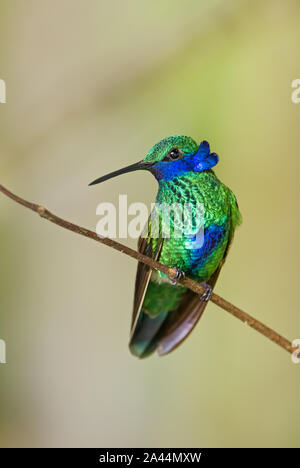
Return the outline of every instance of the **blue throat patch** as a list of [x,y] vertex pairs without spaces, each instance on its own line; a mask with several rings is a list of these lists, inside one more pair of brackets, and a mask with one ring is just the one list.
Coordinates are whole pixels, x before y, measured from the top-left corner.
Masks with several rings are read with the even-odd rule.
[[163,180],[171,180],[186,174],[190,172],[199,172],[210,169],[217,164],[219,159],[217,153],[210,153],[210,146],[208,142],[204,140],[201,143],[196,153],[192,154],[185,155],[184,158],[173,162],[169,161],[161,161],[155,164],[151,169],[151,171],[158,181]]

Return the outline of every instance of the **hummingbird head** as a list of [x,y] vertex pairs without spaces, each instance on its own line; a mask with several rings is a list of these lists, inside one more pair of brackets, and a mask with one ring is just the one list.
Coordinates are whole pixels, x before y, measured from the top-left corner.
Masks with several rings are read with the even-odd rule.
[[173,136],[163,139],[152,147],[143,160],[119,170],[113,172],[97,179],[88,185],[94,185],[124,173],[140,170],[147,170],[151,172],[158,181],[165,180],[170,180],[186,174],[190,172],[200,172],[211,168],[217,164],[218,160],[218,156],[214,153],[210,153],[210,147],[208,142],[203,140],[199,146],[192,138],[185,136]]

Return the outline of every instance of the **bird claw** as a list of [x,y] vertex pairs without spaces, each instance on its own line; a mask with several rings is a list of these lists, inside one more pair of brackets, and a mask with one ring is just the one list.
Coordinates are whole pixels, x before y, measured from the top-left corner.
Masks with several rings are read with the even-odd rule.
[[208,284],[204,282],[200,284],[205,288],[205,290],[199,297],[202,302],[208,302],[211,298],[213,290],[211,286]]
[[176,267],[173,267],[173,268],[176,272],[174,277],[175,278],[171,280],[171,279],[169,280],[172,285],[176,285],[178,281],[184,278],[185,276],[185,272],[180,269]]

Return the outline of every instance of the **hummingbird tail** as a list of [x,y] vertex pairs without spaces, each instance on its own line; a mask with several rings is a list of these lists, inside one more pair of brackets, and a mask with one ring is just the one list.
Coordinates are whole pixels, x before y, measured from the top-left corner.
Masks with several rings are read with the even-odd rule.
[[129,346],[132,353],[140,358],[148,356],[155,351],[159,343],[165,323],[171,312],[178,307],[187,288],[180,286],[175,286],[168,283],[160,284],[153,280],[149,281],[145,296],[142,303],[140,312],[135,325],[132,330],[131,340]]
[[149,356],[151,354],[156,350],[157,346],[158,333],[162,326],[167,316],[168,312],[162,312],[155,317],[151,317],[146,313],[142,310],[139,317],[134,333],[130,341],[129,347],[132,354],[140,358],[144,358]]
[[[155,351],[161,356],[168,354],[184,341],[194,328],[202,315],[208,303],[204,301],[195,293],[180,286],[176,286],[168,284],[157,284],[156,282],[150,281],[136,325],[133,331],[129,346],[132,353],[139,358],[147,357]],[[221,268],[221,264],[207,283],[213,288],[218,277]]]

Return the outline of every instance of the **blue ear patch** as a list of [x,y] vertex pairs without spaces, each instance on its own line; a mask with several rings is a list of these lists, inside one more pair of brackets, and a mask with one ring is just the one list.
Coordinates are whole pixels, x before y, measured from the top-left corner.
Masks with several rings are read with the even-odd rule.
[[208,142],[204,140],[200,144],[196,154],[195,154],[193,158],[194,166],[193,170],[198,172],[209,169],[213,167],[217,164],[219,159],[217,154],[215,153],[210,153],[210,147]]

